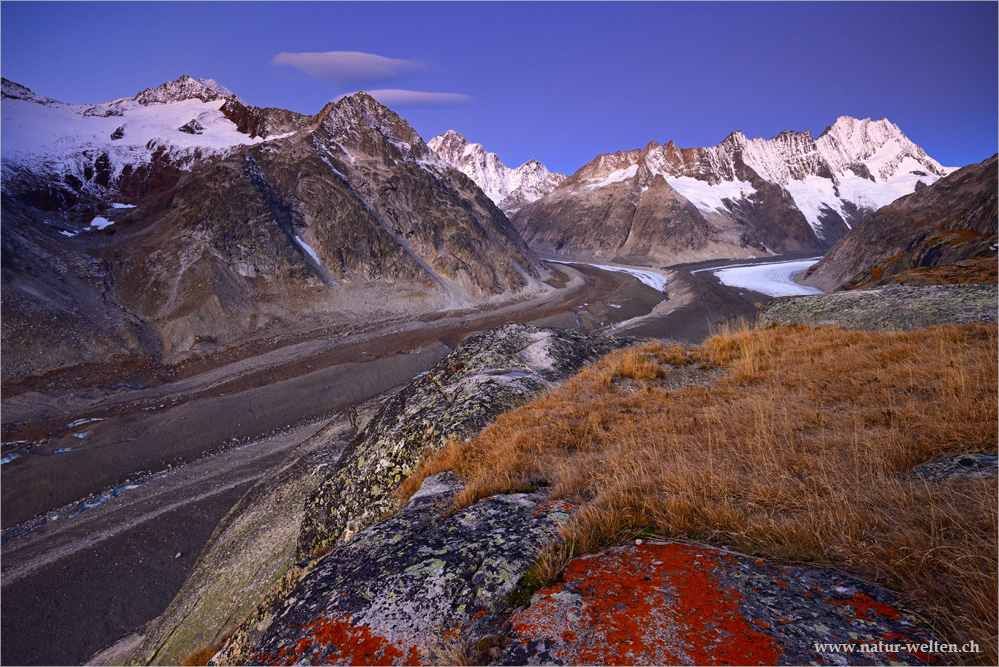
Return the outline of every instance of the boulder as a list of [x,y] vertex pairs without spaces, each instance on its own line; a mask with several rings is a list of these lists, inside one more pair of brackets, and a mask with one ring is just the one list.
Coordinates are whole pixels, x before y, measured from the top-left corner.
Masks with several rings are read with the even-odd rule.
[[301,579],[282,604],[256,624],[244,629],[213,660],[213,664],[393,664],[448,663],[447,650],[466,636],[496,636],[506,618],[510,599],[543,545],[555,539],[560,525],[565,524],[574,508],[565,502],[547,500],[545,492],[492,496],[447,517],[442,514],[461,485],[453,473],[445,472],[427,478],[416,495],[395,515],[358,533],[352,540],[330,553]]
[[[721,664],[927,664],[933,639],[917,627],[916,620],[896,608],[893,594],[829,569],[774,566],[763,561],[709,547],[666,542],[612,548],[571,561],[560,583],[538,590],[527,607],[513,615],[508,625],[505,649],[499,663],[511,665],[632,664],[688,665]],[[853,647],[838,651],[829,644]]]

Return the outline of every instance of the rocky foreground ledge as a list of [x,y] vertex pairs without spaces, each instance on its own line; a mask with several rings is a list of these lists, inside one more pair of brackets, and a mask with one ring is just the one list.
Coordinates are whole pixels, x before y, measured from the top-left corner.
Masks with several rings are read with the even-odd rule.
[[[525,588],[537,549],[558,537],[558,530],[576,509],[568,503],[548,500],[544,492],[497,495],[447,516],[448,501],[462,486],[450,472],[425,479],[420,491],[395,516],[371,526],[328,555],[302,579],[282,603],[239,632],[210,664],[396,664],[886,664],[928,664],[931,637],[919,628],[915,619],[898,609],[894,595],[831,569],[780,566],[710,547],[670,542],[634,543],[572,560],[560,582],[536,591]],[[845,656],[831,645],[887,647]]]
[[934,285],[930,286],[894,286],[875,289],[836,292],[825,294],[776,298],[765,303],[756,315],[755,326],[759,328],[780,324],[798,324],[810,326],[832,326],[869,331],[904,331],[941,324],[955,324],[996,321],[999,308],[999,288],[995,285]]
[[[393,492],[417,467],[452,439],[472,437],[496,417],[565,380],[586,364],[613,350],[636,342],[595,333],[509,324],[469,338],[434,367],[391,396],[377,398],[332,422],[290,456],[288,463],[264,477],[219,525],[181,590],[164,614],[144,628],[141,644],[129,653],[128,662],[135,664],[179,664],[195,650],[217,645],[241,622],[250,629],[267,617],[270,607],[281,602],[301,576],[315,567],[314,554],[341,546],[356,550],[347,541],[398,508]],[[318,563],[335,562],[337,556],[332,554]],[[533,541],[522,545],[529,552]],[[239,635],[232,641],[246,642]]]
[[[780,566],[708,546],[667,541],[631,542],[573,559],[558,582],[539,588],[531,569],[543,547],[562,538],[560,530],[579,508],[550,497],[544,488],[492,496],[452,513],[452,498],[463,488],[460,479],[446,472],[427,478],[416,495],[392,515],[393,488],[452,437],[469,437],[500,413],[567,377],[587,361],[625,342],[591,334],[510,325],[469,339],[431,371],[382,404],[333,465],[331,456],[311,469],[312,489],[305,511],[289,509],[269,522],[303,521],[298,546],[325,544],[331,551],[314,561],[289,564],[289,574],[245,617],[228,640],[219,641],[223,628],[210,623],[211,604],[187,600],[205,624],[201,636],[214,642],[212,664],[933,664],[931,638],[891,593],[832,569]],[[231,540],[222,554],[205,554],[198,569],[226,572],[247,555]],[[180,601],[173,617],[180,627],[192,624]],[[257,599],[264,592],[259,588],[227,593]],[[176,654],[161,651],[154,661],[178,661]],[[850,656],[837,651],[837,644],[854,646]],[[243,514],[263,510],[245,505]]]

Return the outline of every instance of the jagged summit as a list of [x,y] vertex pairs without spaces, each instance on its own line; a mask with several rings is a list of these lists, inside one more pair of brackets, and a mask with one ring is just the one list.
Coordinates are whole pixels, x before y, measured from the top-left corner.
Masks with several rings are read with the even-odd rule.
[[468,176],[506,213],[512,214],[524,205],[543,196],[555,188],[567,177],[563,174],[552,173],[539,161],[532,159],[515,169],[507,168],[497,154],[486,151],[481,144],[471,142],[453,129],[428,141],[429,146],[444,162]]
[[17,99],[44,105],[56,104],[58,101],[51,98],[38,95],[26,87],[22,85],[2,77],[2,91],[0,91],[0,95],[4,99]]
[[206,102],[218,100],[223,100],[233,95],[228,89],[211,79],[196,80],[187,75],[183,75],[174,81],[169,81],[154,88],[147,88],[135,96],[134,100],[144,106],[152,104],[176,102],[191,99],[196,99]]
[[[437,157],[407,121],[362,90],[325,105],[319,116],[321,125],[344,147],[370,155],[386,155],[393,159],[422,162],[437,162]],[[393,148],[385,152],[387,145]]]
[[[549,194],[517,212],[513,220],[533,245],[557,251],[643,257],[650,253],[668,261],[690,261],[723,252],[732,256],[823,251],[869,213],[950,173],[889,122],[841,116],[816,140],[809,131],[784,130],[769,139],[747,137],[743,131],[732,132],[716,146],[682,149],[670,140],[664,146],[652,141],[641,149],[599,154]],[[660,177],[665,188],[652,186]],[[682,219],[685,232],[677,231]]]

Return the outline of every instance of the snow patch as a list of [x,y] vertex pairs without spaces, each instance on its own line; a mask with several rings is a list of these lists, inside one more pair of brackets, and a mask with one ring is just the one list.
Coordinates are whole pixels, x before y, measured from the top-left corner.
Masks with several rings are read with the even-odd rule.
[[638,165],[634,164],[624,169],[615,170],[609,174],[603,179],[588,183],[587,187],[594,189],[608,186],[614,183],[628,181],[636,176],[638,169]]
[[723,181],[713,185],[705,181],[686,176],[671,178],[666,178],[667,183],[680,194],[687,199],[703,212],[711,213],[717,210],[727,210],[723,199],[737,200],[748,197],[756,192],[749,182],[741,181]]
[[297,235],[294,236],[296,241],[312,258],[315,262],[321,266],[323,266],[322,262],[313,248]]
[[102,216],[97,216],[91,221],[90,225],[92,228],[103,229],[110,226],[114,224],[113,222]]

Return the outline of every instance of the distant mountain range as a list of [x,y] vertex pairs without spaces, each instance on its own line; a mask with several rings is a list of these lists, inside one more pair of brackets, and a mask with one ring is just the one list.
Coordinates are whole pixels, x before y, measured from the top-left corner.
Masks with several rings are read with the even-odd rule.
[[507,168],[495,153],[487,152],[481,144],[470,142],[452,129],[445,133],[431,139],[428,144],[442,160],[471,178],[506,214],[511,215],[527,204],[535,201],[551,192],[566,179],[566,174],[552,173],[542,164],[533,159],[515,169]]
[[499,210],[471,181],[442,162],[406,121],[362,92],[327,105],[313,117],[277,109],[250,108],[218,83],[185,76],[129,98],[94,105],[65,105],[5,79],[2,84],[2,229],[3,367],[6,372],[33,372],[64,363],[102,360],[115,353],[166,356],[196,352],[308,324],[314,327],[473,306],[552,289],[540,281],[546,270]]
[[875,286],[911,269],[952,264],[971,259],[996,256],[999,209],[997,205],[997,155],[979,163],[959,169],[930,186],[896,200],[868,216],[835,244],[818,263],[811,267],[802,278],[802,282],[827,291]]
[[886,120],[840,118],[815,140],[808,132],[784,132],[771,139],[749,139],[737,131],[715,147],[682,149],[671,143],[597,156],[570,176],[551,172],[535,159],[511,170],[497,156],[451,130],[425,143],[407,122],[363,92],[329,103],[315,115],[249,106],[216,81],[185,76],[126,98],[87,105],[64,104],[8,80],[2,80],[2,228],[3,372],[35,373],[64,364],[103,360],[114,354],[146,355],[175,360],[274,333],[488,305],[547,292],[547,270],[535,252],[659,266],[687,261],[825,251],[868,215],[895,200],[931,185],[949,172]]
[[[599,256],[624,260],[672,263],[723,256],[737,257],[823,251],[872,211],[937,180],[949,172],[908,139],[897,126],[886,120],[861,120],[843,116],[814,140],[809,132],[784,131],[771,139],[748,139],[740,132],[733,133],[715,147],[679,148],[672,141],[664,145],[652,142],[642,149],[600,155],[533,200],[505,208],[531,247],[550,254]],[[501,163],[494,155],[450,132],[430,142],[446,162],[466,173],[488,193],[500,181],[487,166]]]

